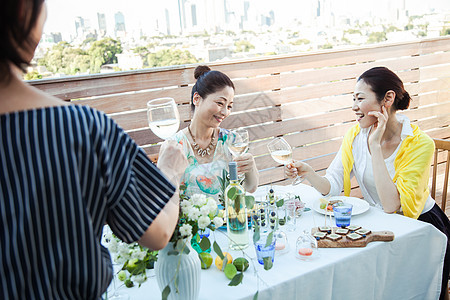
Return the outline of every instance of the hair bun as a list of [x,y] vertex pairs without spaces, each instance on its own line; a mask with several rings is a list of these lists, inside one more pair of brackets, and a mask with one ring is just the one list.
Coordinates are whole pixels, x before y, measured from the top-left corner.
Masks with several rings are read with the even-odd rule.
[[207,66],[205,65],[200,65],[196,67],[194,71],[194,78],[197,79],[202,75],[212,70]]
[[401,99],[399,100],[398,101],[396,107],[397,105],[397,109],[402,110],[404,110],[408,108],[411,100],[411,98],[408,92],[406,91],[404,91],[404,92]]

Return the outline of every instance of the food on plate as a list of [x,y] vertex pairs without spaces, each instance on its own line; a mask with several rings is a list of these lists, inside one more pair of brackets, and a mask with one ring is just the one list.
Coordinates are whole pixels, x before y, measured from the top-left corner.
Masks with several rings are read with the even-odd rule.
[[329,200],[329,198],[320,198],[319,201],[320,202],[319,207],[321,209],[325,209],[328,211],[333,211],[333,207],[334,205],[338,205],[344,202],[341,200]]

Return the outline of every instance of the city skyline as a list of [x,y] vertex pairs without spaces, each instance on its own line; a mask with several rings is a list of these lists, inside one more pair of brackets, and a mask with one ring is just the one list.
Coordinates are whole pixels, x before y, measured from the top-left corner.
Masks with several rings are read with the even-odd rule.
[[[123,13],[127,31],[132,32],[142,31],[147,34],[162,32],[171,32],[165,27],[169,26],[168,22],[179,22],[178,7],[179,0],[170,0],[163,3],[154,1],[130,0],[125,3],[118,0],[111,0],[89,1],[85,0],[73,1],[67,1],[47,0],[48,16],[44,29],[45,33],[61,32],[64,39],[68,40],[70,35],[76,35],[75,21],[77,17],[82,17],[92,29],[99,29],[98,20],[98,14],[105,16],[102,21],[106,24],[107,31],[113,33],[116,25],[114,20],[117,13]],[[404,6],[410,15],[427,13],[433,11],[450,11],[450,1],[444,0],[432,0],[425,2],[417,0],[399,0],[395,1],[383,0],[365,2],[354,0],[333,0],[328,3],[331,13],[336,17],[348,16],[354,18],[365,18],[368,14],[382,18],[386,17],[392,12],[390,8]],[[296,19],[309,22],[312,15],[311,4],[320,0],[301,1],[283,0],[277,0],[277,6],[273,6],[273,1],[263,0],[245,0],[251,8],[252,12],[258,15],[269,14],[271,10],[275,17],[274,24],[280,27]],[[181,0],[195,7],[194,12],[199,12],[195,16],[198,27],[209,25],[218,19],[213,9],[223,3],[233,12],[242,12],[244,8],[244,0]],[[229,22],[236,23],[236,19]],[[180,32],[173,32],[170,34],[177,34]]]

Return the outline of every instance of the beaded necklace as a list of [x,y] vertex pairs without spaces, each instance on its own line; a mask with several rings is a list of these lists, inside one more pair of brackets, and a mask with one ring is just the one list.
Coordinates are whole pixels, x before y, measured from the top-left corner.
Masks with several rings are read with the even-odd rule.
[[193,150],[196,151],[199,156],[204,157],[205,155],[208,156],[212,153],[211,152],[215,145],[214,142],[215,138],[214,134],[215,130],[214,129],[211,138],[211,140],[208,146],[204,149],[203,149],[196,143],[194,135],[192,133],[189,124],[188,129],[188,130],[193,140]]

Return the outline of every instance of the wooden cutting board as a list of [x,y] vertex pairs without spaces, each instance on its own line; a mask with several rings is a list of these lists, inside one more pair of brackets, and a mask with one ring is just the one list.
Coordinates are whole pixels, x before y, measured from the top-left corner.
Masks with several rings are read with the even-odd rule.
[[[323,238],[317,241],[319,248],[338,248],[365,247],[369,243],[373,241],[384,241],[386,242],[394,240],[394,233],[390,231],[378,231],[376,232],[372,232],[364,237],[357,240],[353,240],[347,237],[347,235],[342,235],[341,239],[334,241],[327,238]],[[319,231],[317,227],[311,228],[311,235]],[[336,226],[333,230],[337,230]]]

